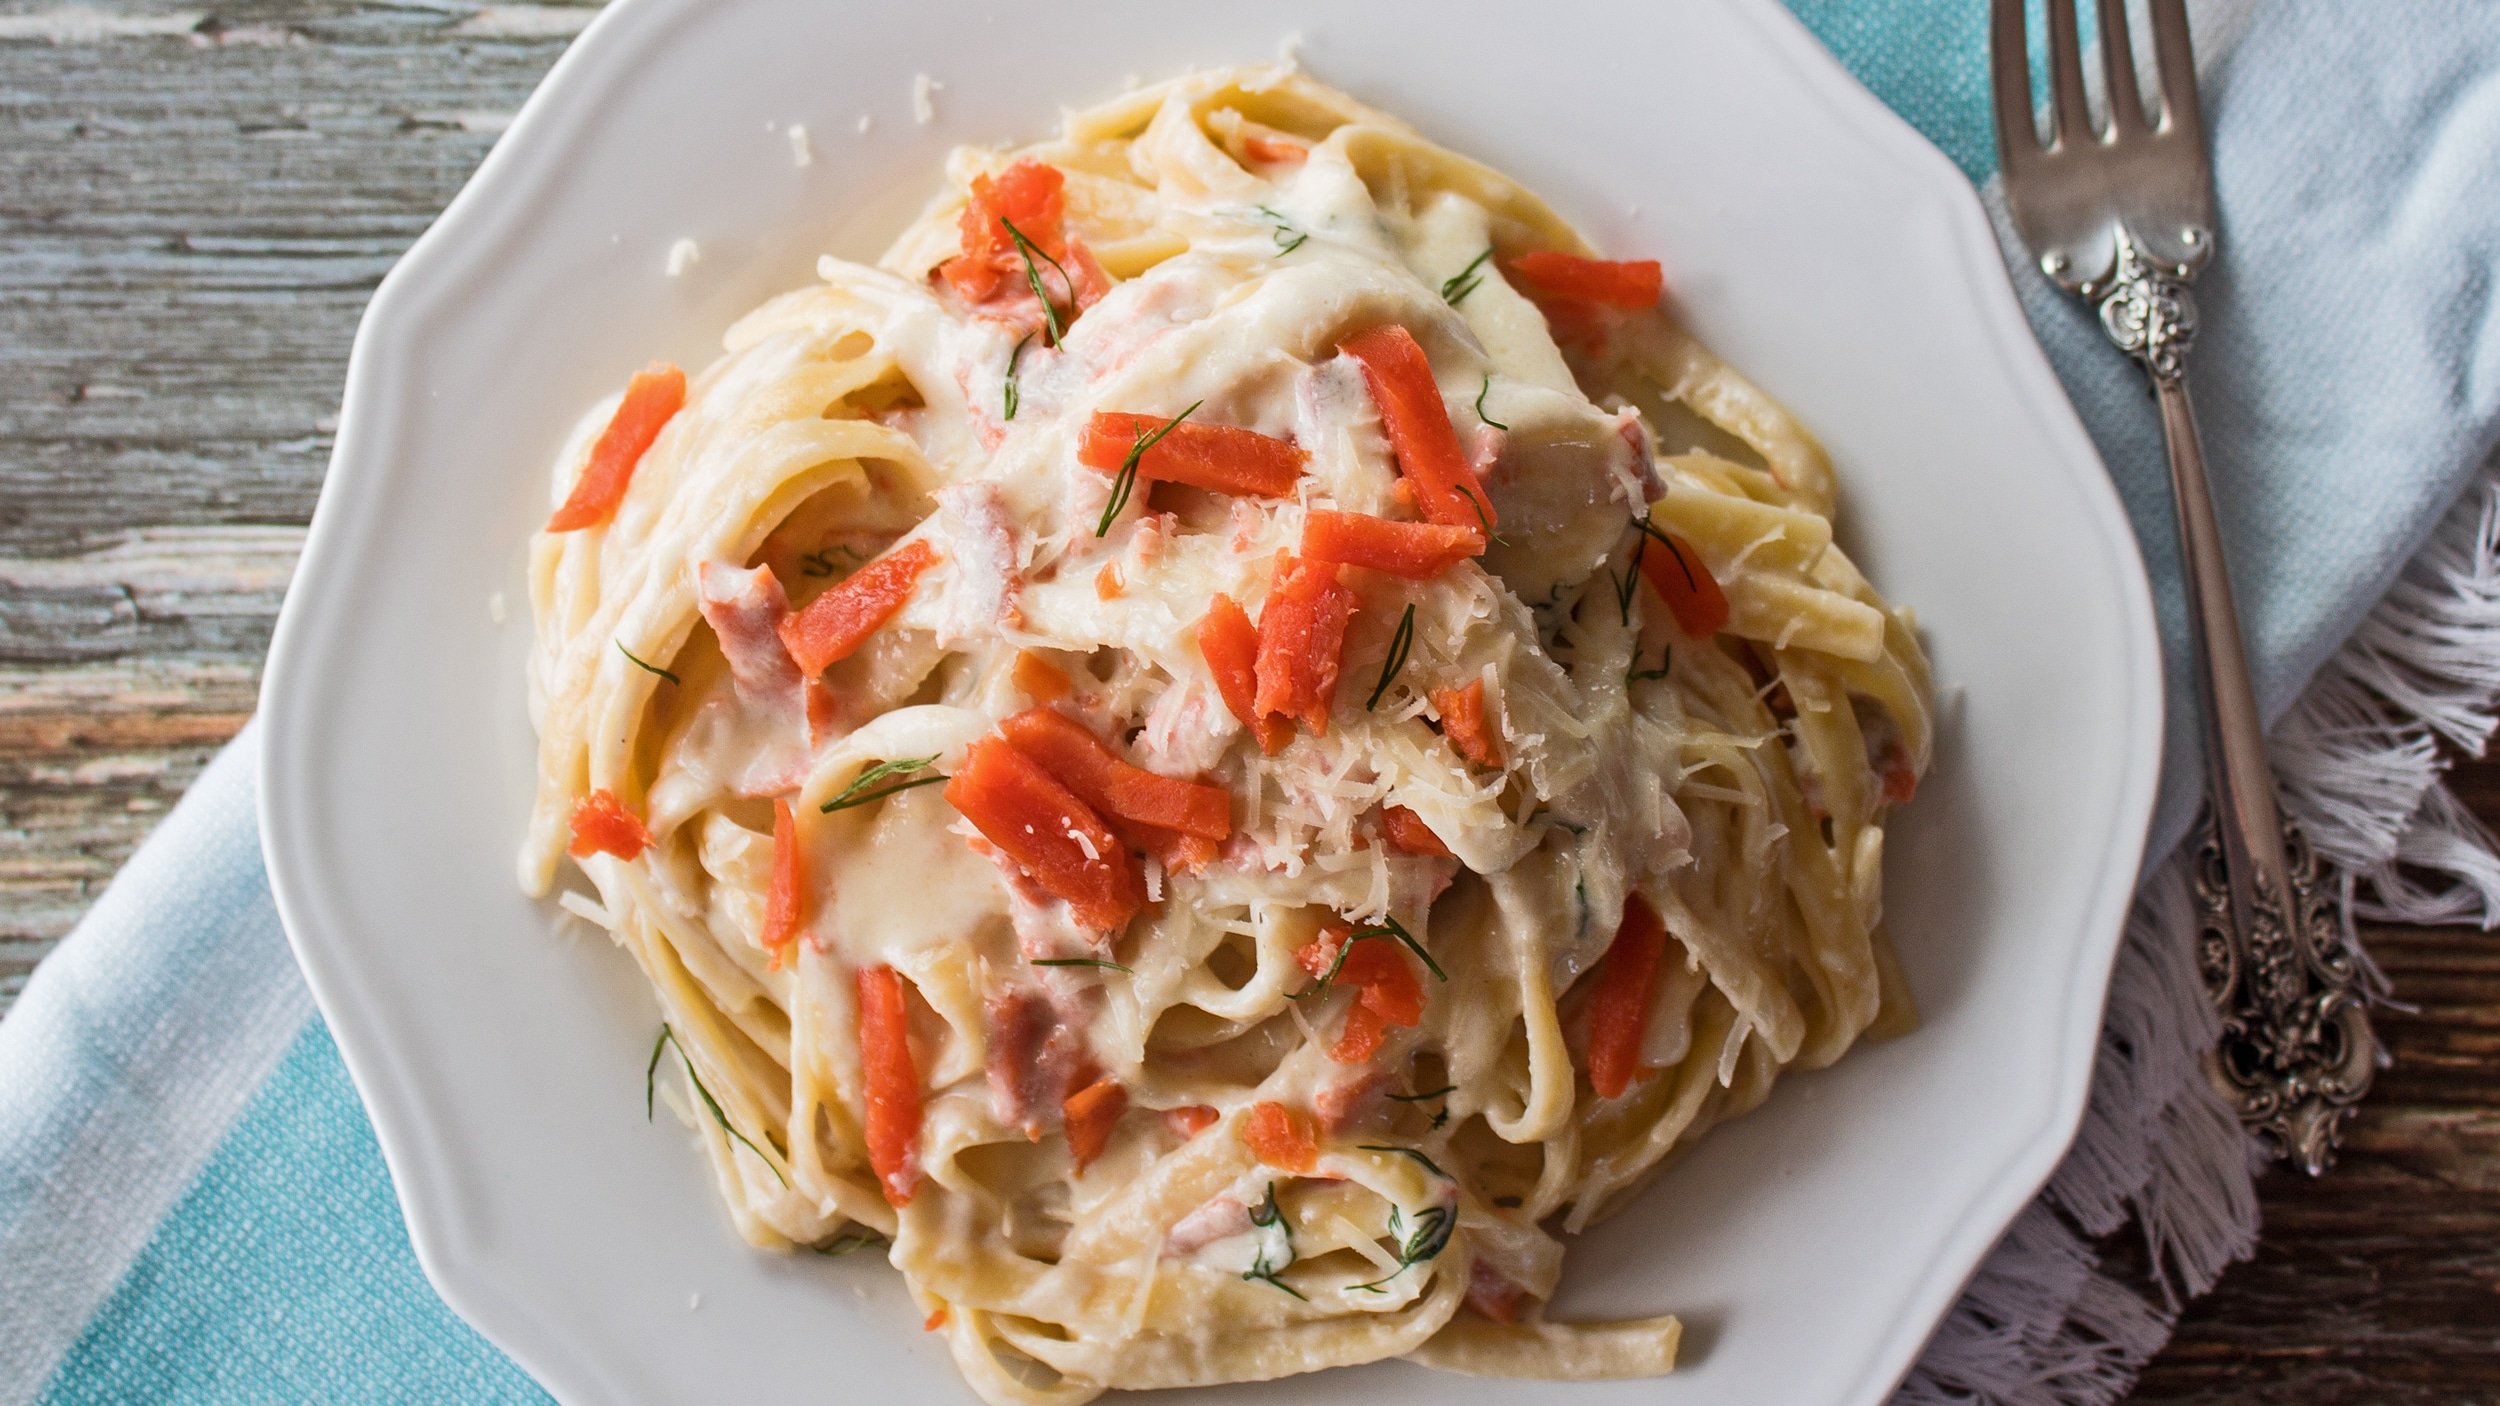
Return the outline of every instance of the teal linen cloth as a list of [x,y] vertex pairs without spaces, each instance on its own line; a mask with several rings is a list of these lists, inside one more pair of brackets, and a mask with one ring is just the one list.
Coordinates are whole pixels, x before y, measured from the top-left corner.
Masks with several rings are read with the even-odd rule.
[[[269,899],[251,812],[257,736],[249,730],[210,768],[0,1023],[0,1406],[24,1402],[545,1401],[529,1378],[445,1308],[418,1273],[372,1132],[288,956]],[[2220,187],[2223,259],[2197,286],[2207,319],[2194,373],[2262,699],[2277,715],[2379,595],[2482,463],[2500,423],[2500,321],[2492,317],[2500,221],[2500,8],[2471,0],[2355,5],[2345,0],[2274,0],[2258,9],[2226,0],[2195,12],[2211,41],[2206,85]],[[2017,248],[2007,257],[2035,325],[2115,477],[2146,550],[2171,655],[2173,725],[2157,844],[2182,833],[2197,787],[2166,481],[2156,422],[2137,373],[2105,347],[2083,308],[2050,291]],[[1994,167],[1980,0],[1790,0],[1791,9],[1872,89],[1986,188]]]

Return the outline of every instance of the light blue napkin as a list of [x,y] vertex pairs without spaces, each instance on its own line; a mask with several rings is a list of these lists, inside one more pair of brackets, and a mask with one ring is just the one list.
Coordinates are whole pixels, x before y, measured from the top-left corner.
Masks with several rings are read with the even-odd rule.
[[[370,1128],[285,950],[266,889],[251,811],[257,738],[249,728],[195,786],[0,1023],[0,1406],[24,1402],[545,1401],[528,1378],[445,1309],[417,1272]],[[2260,9],[2226,1],[2198,11],[2223,213],[2221,262],[2198,286],[2207,324],[2193,372],[2264,704],[2276,715],[2379,595],[2483,460],[2500,422],[2500,321],[2491,316],[2500,240],[2500,8],[2465,0],[2359,6],[2340,0],[2276,0]],[[2157,428],[2137,373],[2105,347],[2081,307],[2049,291],[2017,250],[2008,255],[2036,326],[2116,477],[2147,551],[2173,662],[2171,749],[2157,840],[2180,834],[2197,788],[2166,484]],[[1985,79],[1985,6],[1918,0],[1790,0],[1791,7],[1869,85],[1983,183],[1994,168]]]

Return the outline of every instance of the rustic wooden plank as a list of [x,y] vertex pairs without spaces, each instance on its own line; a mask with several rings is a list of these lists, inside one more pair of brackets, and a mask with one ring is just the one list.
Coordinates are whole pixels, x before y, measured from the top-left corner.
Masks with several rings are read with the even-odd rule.
[[103,549],[70,558],[0,558],[0,665],[87,663],[134,657],[202,656],[254,660],[266,647],[268,630],[301,545],[303,531],[291,526],[225,528],[144,528]]
[[67,668],[0,667],[0,1015],[15,997],[38,958],[71,926],[159,816],[171,806],[215,749],[241,727],[252,706],[258,672],[249,662],[136,658]]
[[[2136,1394],[2143,1401],[2217,1401],[2336,1406],[2438,1406],[2500,1399],[2500,1058],[2500,937],[2468,929],[2373,928],[2364,938],[2414,1012],[2382,1011],[2378,1023],[2396,1058],[2356,1120],[2339,1167],[2319,1182],[2277,1171],[2262,1183],[2266,1233],[2255,1261],[2231,1270],[2213,1295],[2190,1306],[2171,1345],[2151,1366]],[[2465,784],[2481,795],[2500,785],[2500,764],[2467,767]]]
[[146,528],[105,549],[67,558],[0,558],[0,1005],[13,998],[36,959],[69,927],[214,750],[248,717],[271,621],[301,544],[302,529],[292,527]]
[[271,3],[214,15],[123,4],[101,15],[69,7],[33,9],[0,22],[0,328],[0,552],[61,552],[107,543],[132,524],[303,522],[328,452],[328,432],[354,321],[380,275],[453,193],[588,10],[575,8]]
[[248,718],[274,612],[325,462],[352,328],[379,277],[455,192],[590,8],[272,0],[222,7],[38,4],[0,7],[0,1010],[213,750]]
[[[192,713],[182,720],[186,727],[151,718],[145,728],[131,728],[141,745],[125,751],[86,748],[70,766],[0,751],[0,830],[11,842],[0,849],[0,1002],[13,1000],[38,959],[77,921],[142,837],[182,793],[216,749],[247,714],[234,707],[223,713]],[[249,687],[235,688],[235,703],[248,707]],[[187,731],[195,742],[168,745]]]

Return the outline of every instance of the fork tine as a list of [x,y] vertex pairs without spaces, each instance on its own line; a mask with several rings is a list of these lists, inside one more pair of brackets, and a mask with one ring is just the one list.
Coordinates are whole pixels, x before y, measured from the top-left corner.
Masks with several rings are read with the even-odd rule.
[[2048,0],[2049,38],[2053,122],[2051,133],[2052,148],[2088,144],[2095,139],[2082,78],[2080,35],[2073,0]]
[[2137,78],[2127,11],[2127,0],[2099,0],[2100,43],[2105,79],[2105,106],[2112,139],[2146,130],[2145,111]]
[[2163,108],[2162,125],[2165,130],[2180,129],[2202,142],[2202,124],[2197,92],[2194,58],[2184,0],[2150,0],[2150,11]]
[[2033,106],[2024,0],[1992,0],[1990,47],[1992,97],[2001,166],[2009,170],[2036,159],[2040,152],[2040,138]]

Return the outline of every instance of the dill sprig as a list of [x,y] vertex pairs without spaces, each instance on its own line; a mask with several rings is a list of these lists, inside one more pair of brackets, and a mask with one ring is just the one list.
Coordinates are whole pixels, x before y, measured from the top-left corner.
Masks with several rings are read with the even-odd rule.
[[1454,307],[1480,286],[1483,280],[1478,270],[1494,256],[1494,250],[1489,246],[1441,285],[1440,292],[1446,303]]
[[1407,1157],[1419,1163],[1435,1175],[1451,1181],[1449,1174],[1430,1158],[1419,1150],[1398,1145],[1378,1144],[1357,1145],[1359,1149]]
[[[1444,1203],[1428,1208],[1419,1216],[1413,1229],[1400,1246],[1398,1264],[1389,1274],[1369,1283],[1349,1286],[1353,1289],[1383,1293],[1382,1286],[1392,1281],[1414,1266],[1437,1257],[1447,1246],[1456,1225],[1455,1209]],[[1388,1224],[1388,1235],[1395,1241],[1403,1232],[1400,1210],[1393,1205]]]
[[616,648],[629,660],[643,670],[664,679],[671,684],[681,684],[682,680],[677,674],[667,669],[656,666],[640,658],[620,642],[615,640]]
[[1385,937],[1393,938],[1409,949],[1428,969],[1436,979],[1446,983],[1448,974],[1412,934],[1393,916],[1384,915],[1379,924],[1358,930],[1350,940]]
[[786,1189],[790,1185],[770,1156],[731,1124],[721,1106],[704,1084],[683,1047],[678,1043],[671,1027],[663,1022],[646,1066],[646,1121],[650,1120],[654,1112],[656,1069],[664,1048],[675,1045],[690,1083],[722,1131],[757,1155]]
[[1453,1083],[1431,1091],[1403,1094],[1392,1094],[1386,1095],[1390,1100],[1404,1102],[1423,1102],[1443,1098],[1456,1091],[1457,1086]]
[[1003,383],[1003,420],[1011,422],[1016,418],[1020,401],[1017,365],[1022,352],[1032,339],[1032,333],[1027,332],[1015,345],[1011,351]]
[[1041,967],[1092,967],[1119,971],[1133,974],[1131,968],[1115,961],[1086,957],[1030,959],[1030,965]]
[[1075,292],[1073,280],[1059,263],[1026,236],[1006,216],[1000,216],[1000,222],[1010,236],[1021,258],[1029,288],[1040,303],[1045,316],[1045,346],[1056,348],[1065,337],[1064,323],[1034,262],[1036,255],[1058,273],[1067,290],[1072,316],[1075,304]]
[[[1417,1104],[1438,1100],[1445,1100],[1448,1095],[1455,1092],[1456,1087],[1453,1083],[1432,1091],[1409,1094],[1391,1094],[1387,1096],[1390,1100]],[[1441,1107],[1434,1110],[1427,1131],[1438,1131],[1448,1123],[1451,1114],[1445,1101]]]
[[1657,527],[1644,516],[1635,516],[1632,520],[1633,527],[1649,540],[1654,540],[1666,547],[1675,560],[1688,588],[1698,590],[1699,586],[1682,552],[1670,535]]
[[1399,623],[1395,629],[1376,684],[1365,704],[1367,711],[1376,709],[1391,683],[1408,660],[1414,640],[1416,607],[1410,602],[1405,608]]
[[1253,207],[1277,226],[1273,234],[1278,246],[1277,257],[1281,258],[1299,248],[1310,236],[1308,232],[1300,229],[1287,217],[1265,205]]
[[1626,673],[1626,685],[1638,681],[1664,679],[1670,675],[1672,657],[1672,649],[1662,650],[1660,666],[1653,670],[1642,670],[1637,668],[1638,656],[1636,651],[1633,662],[1635,667]]
[[864,805],[907,790],[948,781],[949,777],[943,774],[921,777],[872,790],[880,782],[894,776],[906,776],[930,767],[938,759],[934,754],[926,757],[889,760],[866,769],[840,792],[820,807],[820,812],[828,813]]
[[1264,1282],[1300,1300],[1307,1301],[1306,1296],[1283,1281],[1280,1276],[1283,1269],[1290,1267],[1296,1257],[1292,1248],[1292,1228],[1277,1202],[1274,1182],[1267,1183],[1263,1205],[1250,1211],[1252,1226],[1263,1229],[1273,1226],[1281,1229],[1286,1256],[1282,1264],[1271,1263],[1268,1245],[1260,1245],[1252,1268],[1242,1275],[1243,1280]]
[[892,1242],[889,1238],[878,1232],[868,1231],[864,1232],[848,1232],[823,1245],[809,1247],[814,1253],[828,1257],[840,1257],[864,1248],[889,1246]]
[[1480,530],[1491,543],[1507,546],[1508,540],[1493,529],[1491,519],[1477,489],[1473,487],[1463,487],[1459,489],[1479,519]]
[[1635,550],[1627,569],[1619,575],[1609,568],[1610,577],[1614,581],[1622,624],[1628,628],[1631,623],[1631,605],[1637,594],[1640,577],[1640,566],[1648,544],[1648,537],[1643,535],[1636,538]]
[[1110,527],[1127,505],[1134,491],[1143,454],[1204,404],[1202,399],[1154,430],[1139,434],[1114,477],[1111,496],[1098,523],[1097,538],[1106,536]]
[[842,544],[836,544],[829,550],[823,549],[803,554],[801,558],[802,574],[811,578],[833,575],[837,569],[834,553],[838,553],[855,565],[865,561],[863,555],[853,548]]
[[1355,943],[1372,939],[1395,939],[1412,951],[1427,967],[1436,978],[1444,982],[1448,980],[1447,973],[1411,933],[1393,916],[1384,916],[1379,923],[1355,930],[1340,946],[1328,970],[1317,978],[1312,986],[1299,993],[1292,993],[1294,999],[1306,998],[1325,990],[1339,973]]
[[1506,431],[1510,428],[1506,423],[1492,420],[1483,407],[1490,388],[1490,378],[1487,374],[1483,376],[1479,394],[1474,403],[1475,410],[1481,422],[1491,427]]

